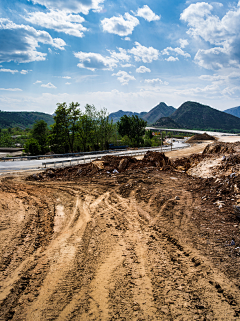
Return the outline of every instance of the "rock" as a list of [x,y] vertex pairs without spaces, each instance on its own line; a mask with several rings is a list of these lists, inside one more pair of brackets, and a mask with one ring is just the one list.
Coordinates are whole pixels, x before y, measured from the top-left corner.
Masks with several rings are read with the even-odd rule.
[[180,197],[178,196],[175,197],[176,200],[180,200]]
[[98,169],[96,170],[100,170],[104,169],[104,162],[102,161],[93,161],[92,163],[92,167]]
[[129,159],[125,158],[121,160],[119,164],[118,169],[121,171],[126,169],[128,165],[128,160]]

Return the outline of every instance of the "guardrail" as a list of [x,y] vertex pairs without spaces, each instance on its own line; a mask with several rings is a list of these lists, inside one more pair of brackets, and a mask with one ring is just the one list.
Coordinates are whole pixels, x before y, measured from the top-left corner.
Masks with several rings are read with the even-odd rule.
[[[115,153],[119,151],[119,148],[118,150],[110,150],[100,151],[84,152],[74,153],[58,154],[46,155],[28,156],[23,156],[5,157],[0,158],[4,161],[5,161],[12,160],[10,161],[19,160],[27,160],[42,159],[51,158],[70,157],[76,157],[82,155],[82,156],[87,155],[93,155],[103,153]],[[124,150],[125,149],[120,149],[120,150]]]
[[[78,165],[81,162],[83,164],[92,162],[94,160],[101,159],[100,157],[96,156],[91,156],[87,157],[83,157],[74,159],[59,161],[48,162],[42,163],[42,167],[43,165],[46,169],[47,167],[47,165],[54,165],[55,168],[57,164],[62,164],[63,167],[65,165],[63,164],[69,163],[70,167],[73,163],[77,162]],[[149,151],[151,151],[151,149],[147,149],[149,150],[133,151],[129,152],[121,153],[118,152],[116,156],[137,156],[142,155],[148,152]],[[185,144],[189,146],[187,146],[172,148],[172,150],[176,150],[183,149],[190,146],[190,144]],[[166,151],[170,151],[168,149],[164,148],[159,148],[162,152]]]

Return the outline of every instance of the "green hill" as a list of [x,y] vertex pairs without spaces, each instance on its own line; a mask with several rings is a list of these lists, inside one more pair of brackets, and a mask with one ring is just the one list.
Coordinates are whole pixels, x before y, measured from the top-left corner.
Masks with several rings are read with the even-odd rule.
[[148,122],[148,124],[152,124],[156,122],[159,118],[163,117],[167,117],[171,115],[176,109],[174,107],[166,105],[164,102],[161,102],[142,117],[142,118]]
[[24,129],[28,127],[32,127],[32,126],[35,122],[39,120],[43,120],[49,125],[53,124],[54,122],[53,116],[45,113],[37,112],[12,112],[0,111],[0,128],[17,127]]
[[224,110],[224,112],[240,118],[240,106],[236,107],[235,107]]
[[182,104],[170,117],[182,128],[204,130],[227,131],[232,132],[236,132],[240,131],[240,119],[236,117],[220,111],[205,105],[195,102],[188,101]]
[[167,128],[172,129],[174,128],[179,129],[181,128],[174,120],[169,117],[163,117],[161,118],[154,124],[153,125],[160,128]]
[[120,111],[114,112],[109,114],[109,118],[113,120],[113,123],[115,123],[120,120],[120,118],[124,115],[130,116],[135,115],[136,115],[141,118],[143,118],[144,115],[148,113],[146,112],[140,112],[140,113],[128,111],[118,110]]

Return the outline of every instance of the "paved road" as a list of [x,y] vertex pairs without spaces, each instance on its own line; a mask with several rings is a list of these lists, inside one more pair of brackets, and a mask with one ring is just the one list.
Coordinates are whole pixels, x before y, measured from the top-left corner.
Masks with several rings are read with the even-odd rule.
[[[42,164],[51,162],[55,161],[76,160],[76,157],[69,157],[65,158],[55,158],[44,160],[32,160],[12,161],[0,162],[0,173],[10,172],[13,171],[17,171],[33,169],[40,169],[44,167]],[[188,144],[184,143],[181,141],[175,141],[177,142],[173,142],[173,147],[174,149],[179,148],[181,148],[189,146]],[[109,153],[102,153],[104,154],[92,155],[92,157],[96,156],[101,157],[105,155],[109,155]],[[167,151],[171,150],[171,147],[169,147],[163,146],[163,151]],[[151,148],[151,150],[156,151],[161,151],[161,147],[157,147],[155,148]],[[134,151],[130,150],[125,150],[124,154],[130,154]],[[114,152],[114,155],[118,155],[123,153],[123,152]],[[138,152],[143,151],[147,151],[147,149],[139,149]],[[82,158],[82,164],[84,161],[84,157],[80,157]],[[89,156],[85,156],[85,158],[89,158],[91,156],[87,155]]]

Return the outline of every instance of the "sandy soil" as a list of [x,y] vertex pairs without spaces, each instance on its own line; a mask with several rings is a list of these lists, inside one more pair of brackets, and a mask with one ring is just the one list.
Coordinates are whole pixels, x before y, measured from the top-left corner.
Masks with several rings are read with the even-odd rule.
[[235,142],[239,142],[240,140],[240,136],[220,136],[218,140],[222,142],[233,142],[231,143]]
[[[211,192],[211,199],[204,196],[208,187],[208,182],[177,171],[161,171],[155,167],[147,167],[113,175],[96,174],[92,177],[83,177],[73,181],[26,181],[26,174],[1,176],[0,194],[0,320],[165,320],[240,320],[240,258],[239,254],[240,238],[240,224],[236,217],[230,213],[234,199],[227,197],[225,207],[217,207],[213,202],[216,197],[220,197],[220,189]],[[195,152],[205,145],[201,144],[193,147]],[[233,237],[235,241],[234,246],[229,246]]]

